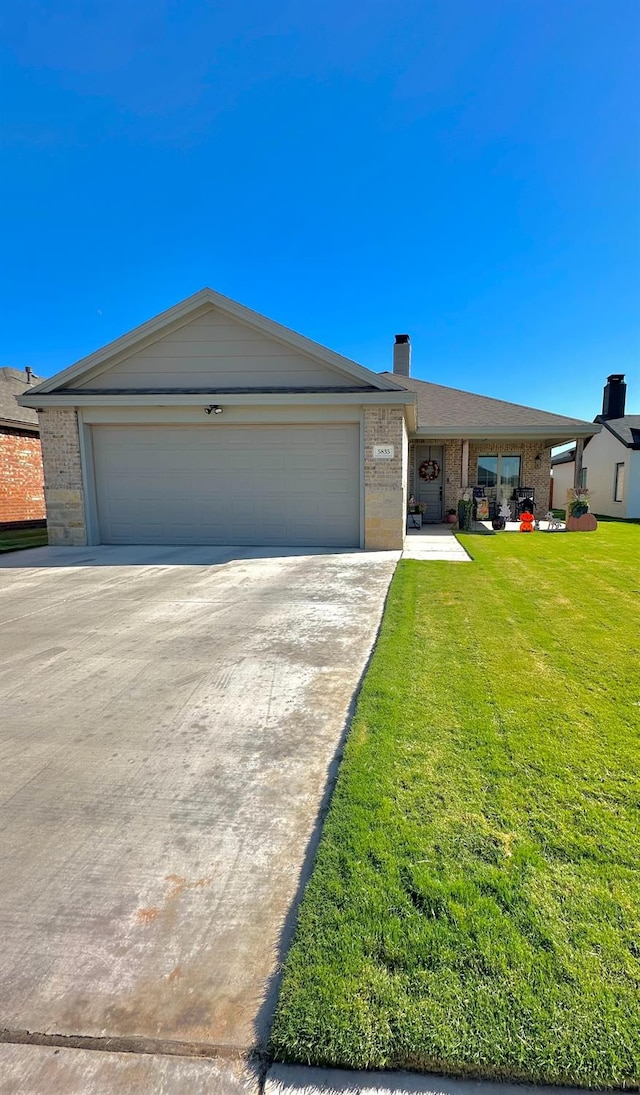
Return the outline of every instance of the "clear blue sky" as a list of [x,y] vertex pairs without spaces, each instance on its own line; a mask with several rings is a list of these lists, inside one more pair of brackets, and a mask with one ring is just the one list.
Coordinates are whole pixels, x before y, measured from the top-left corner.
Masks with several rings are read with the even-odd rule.
[[635,0],[307,0],[208,0],[8,0],[3,7],[0,62],[2,102],[0,362],[50,375],[206,284],[378,371],[389,366],[394,332],[411,333],[415,376],[590,419],[599,411],[604,378],[611,371],[627,373],[630,411],[640,412],[640,77],[640,4]]

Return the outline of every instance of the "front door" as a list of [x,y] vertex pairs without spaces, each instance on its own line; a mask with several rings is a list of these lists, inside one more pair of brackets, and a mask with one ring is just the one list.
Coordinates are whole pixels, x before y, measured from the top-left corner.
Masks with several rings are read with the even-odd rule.
[[414,495],[417,501],[425,504],[425,511],[423,517],[423,523],[440,523],[443,519],[443,446],[418,445],[416,449],[416,483]]

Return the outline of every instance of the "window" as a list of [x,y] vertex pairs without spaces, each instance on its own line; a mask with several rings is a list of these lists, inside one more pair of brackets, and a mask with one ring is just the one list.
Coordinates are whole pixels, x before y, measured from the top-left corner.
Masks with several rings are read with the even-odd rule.
[[521,457],[514,455],[479,455],[477,469],[477,485],[487,489],[499,499],[511,497],[514,489],[520,486]]
[[477,485],[489,488],[495,488],[497,484],[498,466],[498,456],[479,456],[478,460],[477,479]]
[[625,462],[621,462],[615,464],[614,493],[614,501],[620,502],[623,501]]

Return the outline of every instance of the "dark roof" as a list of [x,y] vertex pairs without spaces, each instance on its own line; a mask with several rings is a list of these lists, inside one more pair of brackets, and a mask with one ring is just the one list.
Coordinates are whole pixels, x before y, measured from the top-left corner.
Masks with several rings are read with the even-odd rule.
[[556,466],[562,464],[575,462],[576,452],[575,445],[574,447],[552,457],[551,460],[551,465]]
[[27,428],[33,431],[38,431],[38,418],[36,410],[19,406],[15,397],[22,394],[31,387],[40,382],[43,379],[33,376],[31,385],[27,384],[26,372],[7,367],[0,367],[0,423],[6,426],[17,428]]
[[596,417],[595,421],[601,423],[619,440],[628,448],[636,450],[640,450],[640,415],[628,415],[615,419],[609,419],[600,415]]
[[570,440],[572,428],[588,425],[585,421],[567,417],[520,405],[416,379],[385,372],[384,375],[417,394],[418,429],[422,432],[432,427],[440,428],[450,426],[457,431],[467,429],[475,431],[485,428],[489,431],[510,428],[543,432],[547,429],[566,428]]

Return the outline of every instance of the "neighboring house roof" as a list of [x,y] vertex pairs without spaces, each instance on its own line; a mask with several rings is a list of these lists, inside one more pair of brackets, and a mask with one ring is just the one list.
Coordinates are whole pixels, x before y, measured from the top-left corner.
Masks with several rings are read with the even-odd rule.
[[575,446],[574,447],[552,457],[551,460],[551,466],[554,467],[558,465],[571,463],[575,462],[576,452]]
[[28,385],[25,372],[6,367],[0,367],[0,425],[17,429],[23,428],[38,432],[38,416],[36,410],[20,406],[17,401],[16,397],[33,387],[39,382],[41,378],[32,377],[32,383]]
[[628,448],[634,450],[640,450],[640,415],[626,415],[623,417],[615,419],[607,419],[600,415],[596,417],[595,422],[600,423],[606,427],[612,434]]
[[399,377],[395,374],[381,373],[386,377],[392,377],[417,396],[418,432],[421,436],[482,438],[519,435],[530,435],[546,439],[558,445],[561,437],[570,440],[576,437],[587,437],[599,432],[598,426],[591,423],[456,389],[409,377]]

